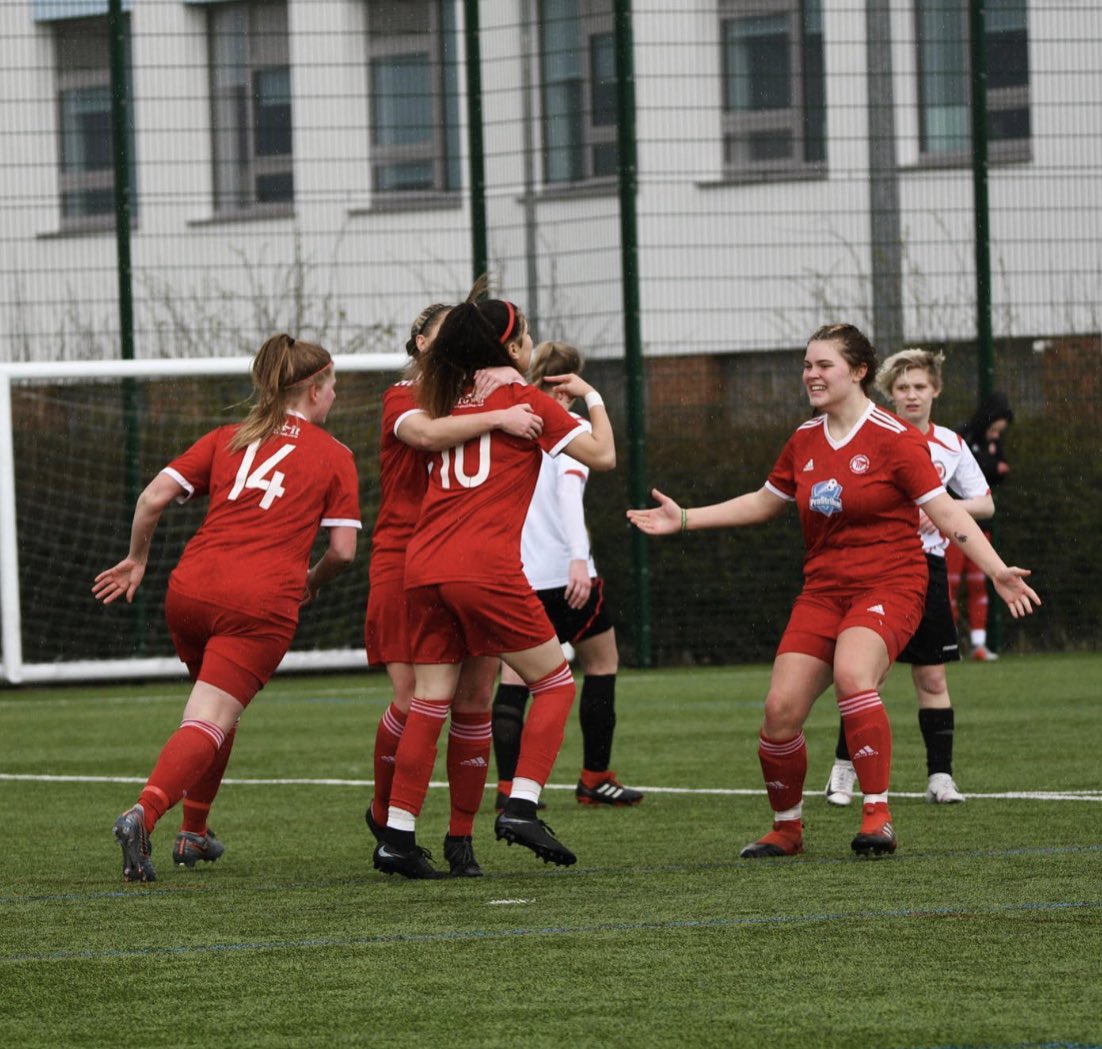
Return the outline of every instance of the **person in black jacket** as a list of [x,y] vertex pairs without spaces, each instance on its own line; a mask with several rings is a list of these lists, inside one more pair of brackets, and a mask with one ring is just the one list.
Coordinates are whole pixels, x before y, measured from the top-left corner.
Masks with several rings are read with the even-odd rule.
[[[982,400],[970,420],[957,429],[968,445],[981,468],[990,488],[994,490],[1011,471],[1005,457],[1003,439],[1014,415],[1005,392],[995,391]],[[954,616],[958,613],[957,594],[962,583],[967,604],[972,659],[985,662],[996,660],[998,656],[987,644],[988,594],[984,574],[953,545],[946,555],[951,600]],[[990,539],[990,532],[985,529],[985,535]]]

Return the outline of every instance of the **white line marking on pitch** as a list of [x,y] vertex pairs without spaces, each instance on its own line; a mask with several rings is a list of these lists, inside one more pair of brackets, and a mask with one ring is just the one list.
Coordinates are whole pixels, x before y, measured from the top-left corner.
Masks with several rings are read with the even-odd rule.
[[[1022,791],[979,793],[969,792],[968,797],[974,799],[1002,800],[1069,801],[1102,802],[1102,790],[1095,789],[1056,791]],[[311,778],[228,778],[223,781],[225,785],[258,786],[330,786],[363,788],[373,786],[374,781],[369,779]],[[44,774],[22,774],[0,773],[0,781],[23,782],[98,783],[144,784],[147,777]],[[692,788],[639,786],[645,793],[656,794],[716,796],[760,796],[766,793],[763,789],[729,788]],[[574,791],[575,784],[547,784],[545,789],[555,791]],[[891,792],[894,798],[924,798],[923,792]],[[444,781],[433,781],[430,786],[437,789],[445,789],[449,785]],[[496,790],[496,784],[487,784],[486,790]],[[816,791],[804,797],[815,798],[820,792]]]
[[535,899],[524,899],[520,898],[510,899],[504,899],[492,900],[488,901],[488,905],[492,906],[499,905],[521,905],[533,903]]

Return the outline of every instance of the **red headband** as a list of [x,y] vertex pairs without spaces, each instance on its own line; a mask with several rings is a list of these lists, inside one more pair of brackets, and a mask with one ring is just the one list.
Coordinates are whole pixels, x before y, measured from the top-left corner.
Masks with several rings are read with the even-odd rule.
[[508,322],[505,330],[500,337],[499,341],[503,346],[507,344],[514,328],[516,320],[516,311],[514,305],[507,300],[503,300],[507,309],[508,317]]
[[288,390],[298,386],[318,376],[328,368],[334,364],[331,358],[326,364],[314,372],[290,384],[286,388]]

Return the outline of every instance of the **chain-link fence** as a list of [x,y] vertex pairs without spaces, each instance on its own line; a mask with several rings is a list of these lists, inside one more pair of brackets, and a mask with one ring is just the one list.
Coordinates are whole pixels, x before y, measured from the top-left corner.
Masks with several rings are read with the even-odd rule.
[[934,418],[955,426],[992,384],[1008,393],[1017,417],[1006,441],[1012,472],[997,493],[999,542],[1009,561],[1031,566],[1046,607],[1027,624],[1002,623],[1008,648],[1094,646],[1101,601],[1088,573],[1100,560],[1100,174],[1102,170],[1102,7],[1088,0],[262,0],[247,1],[13,0],[0,6],[0,361],[251,353],[272,330],[289,330],[343,353],[395,350],[425,303],[462,297],[484,255],[499,290],[527,308],[537,338],[565,338],[581,347],[616,416],[623,469],[590,484],[590,523],[628,657],[661,662],[767,658],[799,582],[800,544],[795,523],[644,545],[628,538],[622,510],[653,484],[692,504],[759,486],[789,430],[807,413],[798,375],[804,340],[821,323],[845,319],[868,331],[885,354],[905,344],[946,348],[948,382]]

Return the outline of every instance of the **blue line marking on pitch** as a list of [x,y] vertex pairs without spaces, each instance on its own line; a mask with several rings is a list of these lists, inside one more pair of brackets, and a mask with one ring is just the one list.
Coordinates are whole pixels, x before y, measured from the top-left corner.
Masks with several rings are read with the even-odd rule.
[[299,950],[398,944],[445,943],[515,939],[525,937],[572,936],[606,933],[641,932],[805,924],[893,919],[915,919],[1097,909],[1102,907],[1102,900],[1095,901],[1035,902],[987,908],[927,908],[878,911],[836,912],[802,915],[676,920],[663,922],[601,923],[593,925],[480,930],[382,934],[360,937],[197,945],[157,946],[147,948],[49,952],[0,956],[0,963],[14,963],[214,954],[250,951]]

